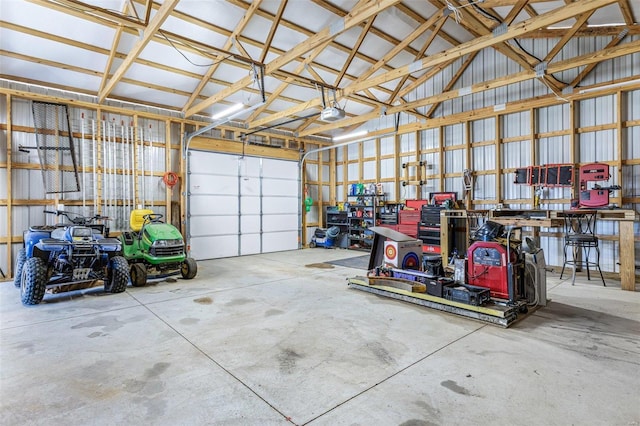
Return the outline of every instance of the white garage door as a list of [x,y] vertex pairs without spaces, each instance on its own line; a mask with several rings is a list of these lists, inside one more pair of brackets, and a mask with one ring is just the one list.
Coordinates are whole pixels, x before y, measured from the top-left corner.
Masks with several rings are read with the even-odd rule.
[[192,257],[199,260],[289,250],[298,248],[298,178],[299,172],[297,162],[197,151],[191,151],[189,162],[189,232]]

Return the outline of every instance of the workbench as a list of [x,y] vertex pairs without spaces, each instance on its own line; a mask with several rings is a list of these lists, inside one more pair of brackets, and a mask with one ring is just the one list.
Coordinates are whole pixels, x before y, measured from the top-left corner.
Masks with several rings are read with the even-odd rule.
[[[604,209],[598,211],[598,220],[619,222],[618,238],[620,257],[620,277],[622,290],[635,291],[635,241],[633,224],[636,216],[636,211],[627,209]],[[530,227],[535,229],[544,228],[556,228],[563,229],[564,221],[558,214],[563,211],[547,210],[518,210],[503,209],[499,210],[488,210],[487,219],[508,226]],[[449,225],[449,221],[467,218],[467,212],[463,210],[442,210],[441,215],[442,231],[441,240],[441,248],[444,265],[448,264],[450,254],[449,239]]]

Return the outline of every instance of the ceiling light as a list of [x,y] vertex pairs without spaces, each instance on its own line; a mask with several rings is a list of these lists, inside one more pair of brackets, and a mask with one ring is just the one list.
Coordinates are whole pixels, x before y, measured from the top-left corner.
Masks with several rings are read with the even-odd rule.
[[361,130],[351,133],[345,134],[338,136],[332,138],[333,141],[337,141],[346,139],[353,138],[366,135],[368,132],[368,130]]
[[211,118],[215,120],[225,117],[232,114],[245,108],[245,104],[239,103],[231,106],[218,113],[214,114]]
[[634,79],[636,80],[631,80],[615,83],[609,84],[602,86],[586,88],[579,91],[579,94],[583,94],[591,92],[599,91],[612,88],[630,85],[633,84],[640,83],[640,79]]

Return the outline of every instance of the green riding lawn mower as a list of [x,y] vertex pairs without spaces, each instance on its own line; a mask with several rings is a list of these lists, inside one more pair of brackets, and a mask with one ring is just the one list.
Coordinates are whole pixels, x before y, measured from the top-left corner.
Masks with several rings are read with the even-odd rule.
[[197,273],[197,264],[194,259],[186,256],[185,245],[182,235],[178,229],[172,225],[161,221],[163,216],[148,209],[136,209],[131,212],[130,219],[130,225],[131,231],[123,232],[121,236],[123,255],[127,260],[130,266],[130,276],[132,285],[138,287],[145,286],[148,278],[161,278],[173,275],[181,274],[184,279],[193,279]]

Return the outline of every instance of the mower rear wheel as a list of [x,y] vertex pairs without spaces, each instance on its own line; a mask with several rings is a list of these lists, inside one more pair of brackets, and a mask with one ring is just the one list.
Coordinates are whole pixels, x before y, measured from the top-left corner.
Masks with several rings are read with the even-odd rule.
[[191,279],[195,277],[197,273],[197,264],[194,258],[186,258],[183,262],[181,266],[181,273],[183,278],[186,279]]
[[47,266],[44,260],[38,257],[34,257],[27,260],[24,264],[21,276],[21,300],[24,305],[37,305],[43,300],[46,289],[47,273]]
[[115,256],[110,261],[108,273],[106,278],[104,281],[104,291],[111,293],[120,293],[125,291],[129,280],[128,273],[129,273],[128,262],[123,256]]
[[21,287],[22,271],[25,263],[27,259],[26,256],[26,250],[23,248],[18,251],[15,266],[14,281],[14,285],[17,289]]
[[139,263],[134,263],[131,267],[130,272],[131,282],[134,287],[144,287],[147,282],[147,272],[146,268],[143,264]]

